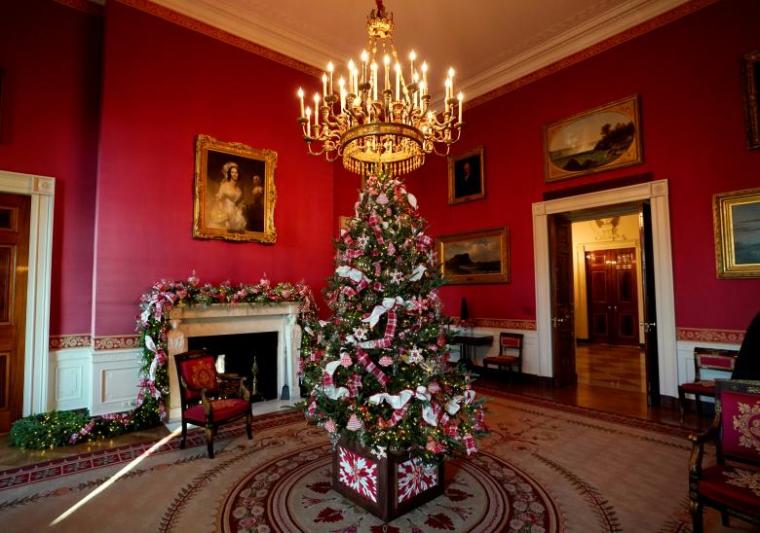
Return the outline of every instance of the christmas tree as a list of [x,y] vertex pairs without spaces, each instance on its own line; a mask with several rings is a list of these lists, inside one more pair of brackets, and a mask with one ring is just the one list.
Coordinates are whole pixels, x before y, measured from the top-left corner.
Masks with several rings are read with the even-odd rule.
[[304,329],[301,358],[301,371],[305,388],[310,394],[305,404],[307,418],[325,429],[335,443],[340,437],[356,440],[380,457],[389,452],[409,452],[430,462],[456,452],[474,453],[477,449],[476,439],[485,431],[483,401],[476,399],[469,375],[462,366],[449,361],[448,320],[442,313],[437,288],[442,284],[432,240],[424,231],[425,221],[418,215],[416,198],[395,178],[369,177],[355,207],[355,214],[336,242],[336,267],[334,275],[328,280],[327,301],[333,314],[330,320],[311,324]]

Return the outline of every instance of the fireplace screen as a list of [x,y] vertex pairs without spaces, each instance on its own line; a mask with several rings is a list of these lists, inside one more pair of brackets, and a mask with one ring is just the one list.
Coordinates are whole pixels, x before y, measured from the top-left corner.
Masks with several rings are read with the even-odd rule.
[[188,337],[188,348],[192,350],[203,349],[217,356],[224,354],[225,372],[237,374],[247,377],[249,389],[252,381],[252,367],[255,358],[258,369],[256,401],[277,399],[277,332],[267,332],[265,333],[256,333],[194,337]]

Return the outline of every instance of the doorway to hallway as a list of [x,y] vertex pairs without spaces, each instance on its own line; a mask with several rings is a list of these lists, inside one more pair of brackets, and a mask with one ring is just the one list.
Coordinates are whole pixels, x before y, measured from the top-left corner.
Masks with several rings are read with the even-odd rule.
[[638,206],[626,214],[621,206],[612,212],[599,212],[596,218],[587,219],[589,213],[576,214],[571,225],[573,254],[574,305],[576,348],[575,366],[578,383],[641,393],[647,392],[646,354],[643,348],[645,339],[639,318],[643,314],[641,234]]

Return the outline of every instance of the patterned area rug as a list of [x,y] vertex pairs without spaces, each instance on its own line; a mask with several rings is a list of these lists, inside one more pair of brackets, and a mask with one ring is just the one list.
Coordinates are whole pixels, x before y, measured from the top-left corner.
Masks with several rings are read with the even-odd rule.
[[[690,532],[687,505],[687,463],[690,449],[682,430],[509,395],[490,396],[488,422],[492,430],[479,455],[447,462],[445,494],[386,525],[330,489],[330,447],[322,431],[305,425],[301,414],[293,412],[257,418],[253,442],[247,440],[240,427],[229,430],[216,442],[217,458],[208,460],[199,435],[194,436],[194,446],[180,451],[175,439],[144,460],[105,490],[51,529],[65,531],[277,531],[336,532],[553,531],[604,532],[637,531]],[[130,445],[94,457],[82,456],[0,472],[0,522],[5,530],[41,530],[141,454],[149,445]],[[718,516],[707,511],[707,531],[720,531]]]

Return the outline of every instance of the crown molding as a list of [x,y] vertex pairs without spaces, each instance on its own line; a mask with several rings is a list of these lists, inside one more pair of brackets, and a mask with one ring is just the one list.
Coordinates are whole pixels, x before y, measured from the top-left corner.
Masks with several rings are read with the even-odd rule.
[[483,95],[586,49],[658,16],[689,2],[691,0],[629,0],[619,5],[603,12],[584,22],[483,72],[478,75],[462,81],[460,87],[470,99]]
[[285,55],[311,66],[322,69],[325,64],[341,53],[347,58],[351,51],[330,49],[317,40],[310,38],[292,28],[297,25],[293,17],[293,25],[278,25],[269,20],[258,17],[249,11],[239,11],[234,2],[227,0],[195,0],[191,2],[184,0],[152,0],[154,3],[220,29],[264,47]]

